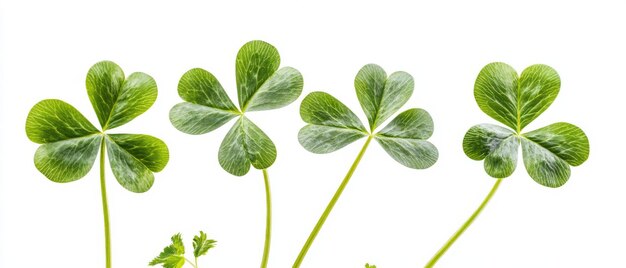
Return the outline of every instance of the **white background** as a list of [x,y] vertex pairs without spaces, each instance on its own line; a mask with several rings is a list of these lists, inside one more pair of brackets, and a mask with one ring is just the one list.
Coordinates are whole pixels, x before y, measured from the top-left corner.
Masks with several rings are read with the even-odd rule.
[[[548,64],[558,71],[562,80],[561,92],[552,106],[526,128],[532,130],[560,120],[576,124],[586,132],[592,145],[589,161],[573,169],[569,183],[558,189],[544,188],[529,178],[520,159],[515,174],[508,178],[477,220],[440,261],[438,267],[626,267],[626,179],[624,175],[624,101],[626,9],[622,1],[592,1],[505,1],[312,1],[306,5],[297,2],[181,1],[167,5],[156,1],[4,1],[0,1],[0,267],[104,267],[104,247],[97,163],[85,179],[65,184],[52,183],[36,170],[32,159],[37,146],[26,138],[24,126],[28,110],[41,99],[58,98],[75,105],[91,122],[98,123],[83,85],[89,66],[104,59],[116,61],[129,74],[137,70],[153,75],[159,86],[159,98],[149,111],[112,133],[146,133],[162,138],[170,148],[171,160],[148,193],[134,194],[121,187],[107,168],[107,180],[111,217],[114,267],[143,267],[169,243],[169,236],[181,231],[190,250],[192,236],[202,229],[219,244],[200,260],[200,267],[259,267],[263,247],[265,210],[262,174],[257,169],[240,178],[228,174],[218,165],[217,150],[231,123],[206,135],[190,136],[175,130],[168,121],[168,110],[180,100],[176,90],[179,77],[189,68],[200,67],[212,71],[236,102],[234,61],[238,48],[249,40],[262,39],[278,47],[283,65],[298,68],[306,79],[303,95],[321,89],[339,98],[366,122],[354,92],[353,79],[360,66],[376,62],[389,72],[404,70],[415,76],[415,93],[403,109],[417,106],[430,112],[435,121],[435,132],[431,140],[440,150],[439,162],[428,170],[412,170],[397,163],[373,142],[301,267],[362,267],[367,261],[382,267],[421,267],[477,207],[494,183],[483,171],[482,163],[468,159],[462,151],[461,140],[466,130],[476,123],[497,123],[479,110],[472,95],[476,73],[489,62],[504,61],[520,71],[534,63]],[[274,202],[274,220],[270,267],[290,267],[311,230],[365,140],[361,140],[333,154],[318,155],[307,152],[297,143],[297,131],[304,125],[298,113],[300,99],[284,109],[248,114],[274,141],[278,149],[278,159],[269,170]]]

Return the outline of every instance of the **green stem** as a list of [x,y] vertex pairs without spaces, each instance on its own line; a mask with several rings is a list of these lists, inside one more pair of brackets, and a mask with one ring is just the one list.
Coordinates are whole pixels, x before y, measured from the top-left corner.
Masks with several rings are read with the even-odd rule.
[[351,177],[356,169],[368,146],[372,139],[372,135],[370,135],[357,156],[345,177],[336,192],[318,221],[304,245],[299,254],[296,260],[293,265],[293,268],[299,268],[302,262],[313,242],[333,208],[349,181]]
[[262,260],[261,268],[266,268],[269,256],[271,237],[271,217],[272,213],[271,208],[271,196],[268,173],[266,169],[263,169],[263,174],[265,186],[266,200],[266,228],[265,239],[264,250]]
[[196,261],[195,265],[193,261],[192,263],[189,259],[185,258],[185,262],[186,260],[192,267],[197,268],[197,258],[195,259]]
[[103,137],[100,148],[100,182],[102,201],[104,221],[105,244],[106,256],[106,267],[111,268],[111,243],[110,230],[109,217],[107,197],[106,191],[105,176],[105,138]]
[[434,266],[441,256],[443,256],[449,248],[462,234],[473,222],[480,213],[484,208],[493,196],[501,183],[502,179],[497,179],[494,185],[489,193],[485,198],[481,204],[471,216],[461,227],[446,243],[432,258],[426,265],[425,268],[430,268]]

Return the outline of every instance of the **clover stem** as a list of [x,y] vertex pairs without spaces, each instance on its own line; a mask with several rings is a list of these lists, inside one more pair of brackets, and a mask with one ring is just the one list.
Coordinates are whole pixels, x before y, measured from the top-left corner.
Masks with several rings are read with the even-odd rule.
[[497,179],[494,185],[479,207],[476,210],[470,217],[460,228],[446,243],[431,259],[425,266],[425,268],[430,268],[434,266],[441,256],[442,257],[449,248],[463,233],[473,222],[484,208],[493,196],[501,183],[502,179]]
[[104,223],[105,242],[106,260],[106,267],[111,268],[111,243],[110,230],[109,217],[107,197],[106,191],[105,176],[105,139],[103,138],[101,143],[100,150],[100,183],[102,200]]
[[374,136],[370,135],[357,156],[345,177],[321,216],[318,221],[308,238],[300,252],[296,260],[293,265],[293,268],[301,267],[300,266],[302,262],[313,242],[326,220],[337,201],[345,188],[358,165],[373,137]]
[[262,169],[263,174],[265,187],[266,199],[266,226],[265,241],[261,267],[263,268],[267,267],[267,264],[269,256],[271,237],[271,218],[272,214],[271,207],[271,195],[269,181],[268,173],[266,169]]

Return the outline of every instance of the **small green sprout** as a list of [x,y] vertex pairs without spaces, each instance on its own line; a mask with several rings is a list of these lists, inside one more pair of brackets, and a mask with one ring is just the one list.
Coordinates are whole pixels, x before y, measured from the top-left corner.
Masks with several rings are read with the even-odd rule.
[[486,205],[494,194],[502,180],[513,173],[517,165],[518,149],[521,143],[523,159],[526,170],[532,179],[543,186],[554,188],[564,185],[571,175],[570,166],[578,166],[587,160],[589,153],[589,140],[581,129],[569,123],[560,122],[522,134],[523,129],[551,105],[560,90],[560,79],[558,73],[547,65],[533,65],[525,69],[520,77],[510,65],[496,62],[486,65],[479,74],[475,83],[474,94],[481,111],[510,128],[489,124],[482,124],[474,126],[466,133],[463,142],[463,150],[468,157],[474,160],[484,160],[484,167],[487,174],[497,179],[494,186],[478,209],[435,255],[425,267],[433,267],[438,260],[474,220]]
[[267,213],[266,222],[266,234],[264,251],[262,259],[262,267],[267,267],[271,235],[271,198],[267,170],[275,161],[277,154],[275,145],[264,132],[245,116],[245,112],[267,110],[281,108],[295,101],[302,92],[303,84],[303,79],[301,75],[296,69],[289,67],[280,68],[280,57],[275,47],[263,41],[250,41],[239,50],[236,60],[236,76],[239,105],[239,110],[230,99],[216,78],[209,72],[199,68],[191,69],[182,76],[178,85],[178,92],[181,98],[186,101],[174,106],[170,112],[170,120],[174,127],[185,133],[197,135],[207,133],[218,128],[234,118],[238,118],[225,137],[221,144],[218,154],[218,160],[223,169],[236,176],[242,176],[248,173],[251,165],[257,169],[262,170],[265,184]]
[[102,61],[92,66],[88,72],[86,82],[87,92],[102,129],[98,130],[74,107],[67,103],[56,99],[48,99],[38,102],[29,112],[26,123],[26,132],[29,139],[36,143],[42,144],[36,151],[34,159],[36,168],[51,181],[62,183],[74,181],[83,177],[91,170],[100,149],[100,181],[104,219],[106,259],[106,267],[111,267],[111,253],[109,219],[105,180],[105,149],[107,150],[112,171],[119,183],[129,191],[140,193],[148,191],[154,183],[154,172],[159,172],[165,167],[169,159],[169,153],[166,144],[158,138],[141,134],[107,134],[107,130],[124,125],[149,109],[157,98],[157,86],[153,78],[144,73],[136,72],[126,77],[119,66],[109,61]]
[[359,119],[351,110],[338,100],[329,94],[322,92],[312,92],[302,102],[300,112],[302,119],[308,124],[300,130],[298,137],[299,141],[304,148],[314,153],[328,153],[338,150],[359,139],[367,137],[366,141],[350,169],[308,238],[294,264],[294,268],[300,266],[307,252],[358,165],[371,140],[375,139],[391,157],[401,164],[411,168],[420,169],[425,169],[433,165],[438,160],[438,152],[435,146],[426,140],[432,135],[434,126],[431,117],[425,110],[416,108],[409,109],[399,114],[382,130],[375,132],[376,128],[401,108],[409,99],[413,92],[414,84],[412,76],[405,72],[395,72],[388,76],[380,66],[373,64],[368,64],[361,68],[355,79],[356,94],[369,122],[369,130],[365,128]]
[[173,236],[171,238],[172,243],[163,249],[161,253],[149,263],[150,267],[161,264],[163,268],[181,268],[187,261],[193,268],[198,268],[198,257],[205,255],[208,251],[210,249],[214,247],[217,241],[209,239],[203,231],[200,231],[200,234],[193,237],[194,258],[193,262],[185,257],[185,248],[182,240],[182,236],[180,233]]

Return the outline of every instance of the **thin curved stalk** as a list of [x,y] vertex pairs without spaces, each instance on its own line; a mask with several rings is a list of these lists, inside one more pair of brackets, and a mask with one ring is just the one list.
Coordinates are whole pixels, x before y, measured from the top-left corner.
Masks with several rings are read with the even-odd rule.
[[263,174],[265,186],[266,200],[266,229],[265,238],[264,251],[262,261],[261,268],[266,268],[267,266],[269,255],[271,239],[271,218],[272,214],[271,207],[271,196],[268,173],[266,169],[262,169]]
[[105,240],[106,262],[106,268],[111,268],[111,247],[110,228],[108,206],[105,179],[105,139],[103,138],[101,143],[100,154],[100,182],[102,202],[103,209],[104,225]]
[[318,221],[304,245],[294,263],[293,268],[301,267],[300,266],[302,262],[313,242],[326,220],[333,208],[349,181],[351,177],[356,169],[368,146],[371,141],[372,136],[370,135],[360,151],[345,177],[336,192]]
[[461,227],[431,259],[425,266],[425,268],[429,268],[433,267],[436,263],[445,253],[449,248],[463,233],[473,222],[480,213],[484,208],[493,196],[501,183],[502,179],[496,179],[495,183],[491,190],[485,198],[481,204],[465,223]]
[[186,258],[185,257],[185,261],[187,261],[193,268],[197,268],[197,256],[195,259],[195,263]]

